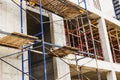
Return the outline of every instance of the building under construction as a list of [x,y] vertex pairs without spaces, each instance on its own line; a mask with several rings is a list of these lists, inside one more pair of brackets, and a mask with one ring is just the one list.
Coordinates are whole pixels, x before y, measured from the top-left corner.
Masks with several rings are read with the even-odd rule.
[[120,80],[120,20],[120,0],[0,0],[0,80]]

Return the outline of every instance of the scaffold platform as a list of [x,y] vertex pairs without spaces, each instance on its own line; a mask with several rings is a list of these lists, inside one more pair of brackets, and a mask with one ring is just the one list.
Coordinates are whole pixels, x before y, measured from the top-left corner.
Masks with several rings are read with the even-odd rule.
[[[85,14],[85,10],[81,7],[76,4],[73,3],[68,0],[43,0],[42,3],[42,7],[47,10],[56,14],[66,19],[68,19],[76,17],[82,14]],[[39,0],[28,0],[31,5],[33,4],[36,5],[34,4],[39,5],[40,5],[40,4]]]
[[14,32],[0,39],[0,45],[12,48],[21,49],[22,49],[22,46],[24,46],[33,42],[37,40],[38,38],[33,36],[27,35],[20,33]]

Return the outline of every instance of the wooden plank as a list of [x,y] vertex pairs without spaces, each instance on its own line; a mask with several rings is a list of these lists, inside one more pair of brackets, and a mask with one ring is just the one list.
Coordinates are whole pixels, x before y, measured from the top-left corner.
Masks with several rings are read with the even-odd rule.
[[11,37],[13,34],[13,36],[18,37],[25,38],[33,40],[37,40],[38,38],[33,36],[27,35],[21,33],[15,32],[11,33]]
[[14,45],[10,43],[5,43],[7,42],[0,41],[0,45],[3,46],[7,47],[20,49],[20,47],[18,45]]
[[80,51],[76,48],[71,47],[67,46],[65,46],[60,48],[55,50],[54,49],[51,53],[50,51],[50,55],[56,56],[59,57],[57,56],[62,57],[67,56],[69,54],[73,54],[77,52],[78,51]]
[[38,38],[33,36],[23,34],[15,32],[13,33],[11,33],[11,34],[4,37],[0,39],[0,45],[9,47],[14,48],[21,49],[21,47],[26,45],[30,43],[36,41],[34,40],[38,40]]
[[[47,10],[56,14],[66,19],[73,18],[85,13],[85,10],[76,4],[73,3],[68,0],[43,0],[42,3],[42,7]],[[39,0],[28,0],[30,4],[31,2],[36,4],[39,5],[40,5],[40,4]]]

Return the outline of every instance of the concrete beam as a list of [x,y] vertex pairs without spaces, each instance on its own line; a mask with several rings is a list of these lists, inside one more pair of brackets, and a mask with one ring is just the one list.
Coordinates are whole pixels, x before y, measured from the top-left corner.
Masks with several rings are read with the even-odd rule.
[[[117,72],[120,72],[120,68],[119,70],[120,66],[120,64],[112,63],[104,61],[98,60],[98,68],[101,69],[102,69],[106,71],[112,71],[113,70]],[[97,68],[95,63],[96,63],[95,59],[94,59],[87,57],[78,61],[78,65],[82,67],[82,66],[94,68]],[[76,64],[75,60],[68,60],[68,63],[72,65],[76,65]],[[74,59],[76,58],[72,55],[69,55],[68,58],[70,59]],[[78,59],[84,57],[82,56],[78,56]]]
[[[34,7],[34,8],[30,6],[27,6],[26,9],[36,13],[40,14],[40,10],[39,12],[40,8],[38,7]],[[42,15],[48,17],[49,12],[47,10],[43,9],[42,10]],[[32,15],[32,14],[31,13],[31,15]],[[34,16],[34,15],[33,14],[33,16]]]

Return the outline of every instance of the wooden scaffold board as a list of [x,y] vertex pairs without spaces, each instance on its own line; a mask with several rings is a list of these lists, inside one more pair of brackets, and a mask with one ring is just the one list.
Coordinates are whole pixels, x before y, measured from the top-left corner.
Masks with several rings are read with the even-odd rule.
[[15,32],[11,33],[11,34],[4,37],[0,39],[0,45],[12,48],[21,49],[22,49],[22,46],[24,46],[33,42],[37,40],[39,38],[31,36],[19,33]]
[[[42,7],[47,10],[56,14],[66,19],[73,18],[85,13],[85,10],[76,4],[73,3],[68,0],[43,0],[42,3]],[[28,0],[30,4],[33,3],[39,5],[40,5],[40,1],[39,3],[40,0]]]
[[67,46],[63,46],[63,47],[56,49],[50,52],[49,54],[57,57],[61,57],[68,56],[66,55],[77,53],[75,52],[80,51],[76,48],[75,48]]

